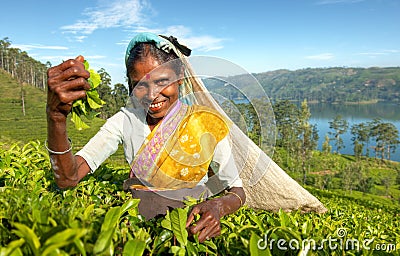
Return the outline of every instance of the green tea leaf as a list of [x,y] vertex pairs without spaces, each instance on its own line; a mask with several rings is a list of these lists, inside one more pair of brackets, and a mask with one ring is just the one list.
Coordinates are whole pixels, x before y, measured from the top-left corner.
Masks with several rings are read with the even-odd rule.
[[87,206],[83,214],[83,220],[89,220],[90,216],[93,213],[94,207],[96,205],[92,204],[88,206]]
[[122,205],[120,211],[120,215],[124,214],[127,211],[133,208],[137,207],[140,201],[140,199],[132,199],[134,198],[130,199]]
[[82,255],[82,256],[86,256],[86,253],[85,246],[81,239],[75,239],[74,242],[75,246],[77,247],[79,251]]
[[40,243],[39,239],[32,229],[31,229],[25,225],[20,223],[13,223],[13,224],[17,229],[18,230],[13,230],[14,233],[21,238],[23,238],[27,243],[30,247],[32,251],[33,251],[35,255],[38,255],[38,251],[40,247]]
[[253,232],[251,232],[250,241],[250,255],[255,256],[261,256],[263,255],[270,256],[271,254],[269,246],[268,241],[265,241],[265,238],[262,238],[255,233]]
[[25,243],[25,239],[21,238],[19,240],[15,240],[11,242],[4,248],[0,248],[0,256],[16,256],[23,255],[20,249],[21,246]]
[[75,128],[78,130],[80,130],[85,129],[90,127],[85,123],[82,121],[81,117],[74,112],[72,112],[72,116],[71,121],[75,124]]
[[94,106],[90,105],[90,101],[89,101],[88,102],[90,106],[94,109],[102,107],[103,103],[104,104],[106,103],[102,100],[101,100],[99,95],[97,91],[95,90],[89,90],[91,91],[87,91],[87,97],[88,101],[90,99],[93,103],[97,104],[99,106],[92,107]]
[[188,233],[186,229],[187,213],[184,209],[180,208],[175,208],[177,209],[172,210],[170,214],[171,224],[172,230],[178,241],[182,246],[186,246],[187,244]]
[[126,256],[139,256],[143,255],[143,253],[146,247],[146,243],[137,239],[135,239],[128,241],[125,245],[123,251],[123,255]]
[[161,222],[161,226],[164,228],[172,231],[172,226],[171,222],[170,213],[168,210],[167,213],[163,220]]
[[84,229],[67,229],[57,233],[45,241],[44,245],[43,246],[44,249],[42,253],[43,256],[51,254],[54,250],[59,249],[67,245],[74,243],[74,240],[80,238],[86,234],[86,230]]
[[101,228],[101,231],[106,231],[110,229],[115,228],[117,225],[121,214],[120,213],[120,207],[118,206],[119,207],[114,207],[109,210],[106,214],[104,221]]
[[162,231],[161,231],[160,235],[157,236],[154,242],[153,247],[153,251],[156,252],[160,246],[166,242],[171,238],[174,236],[170,230],[164,230]]
[[91,88],[94,89],[101,83],[101,76],[96,72],[92,69],[89,70],[90,74],[90,78],[88,79],[91,84]]
[[99,254],[104,252],[112,246],[112,239],[115,232],[115,228],[112,228],[105,231],[102,231],[97,239],[93,249],[93,253],[95,254]]
[[82,130],[90,127],[82,120],[82,115],[89,119],[91,119],[99,113],[94,110],[101,108],[105,103],[104,101],[100,99],[99,95],[96,89],[101,82],[101,76],[97,72],[90,68],[89,64],[85,59],[84,64],[85,68],[90,74],[88,81],[90,85],[91,89],[86,92],[86,98],[77,100],[73,104],[72,111],[71,109],[72,115],[71,119],[74,124],[77,130]]

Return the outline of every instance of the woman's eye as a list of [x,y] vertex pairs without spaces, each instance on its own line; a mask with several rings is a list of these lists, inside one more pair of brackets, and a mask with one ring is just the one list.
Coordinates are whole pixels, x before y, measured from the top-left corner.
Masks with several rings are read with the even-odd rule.
[[156,83],[158,86],[165,86],[170,84],[168,83],[170,83],[168,79],[159,79],[161,80],[157,80]]
[[143,83],[140,82],[136,83],[137,84],[133,87],[136,89],[141,89],[145,88],[146,85]]

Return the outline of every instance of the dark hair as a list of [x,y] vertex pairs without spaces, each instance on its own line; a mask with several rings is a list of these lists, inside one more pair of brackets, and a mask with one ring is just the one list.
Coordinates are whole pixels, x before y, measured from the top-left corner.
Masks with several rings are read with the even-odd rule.
[[162,64],[170,62],[172,68],[176,74],[180,74],[182,72],[183,64],[177,55],[172,51],[168,53],[156,47],[155,43],[139,43],[134,46],[131,50],[128,58],[126,63],[127,77],[128,78],[129,94],[131,94],[133,90],[133,86],[130,80],[129,74],[133,71],[134,65],[137,61],[141,61],[148,57],[152,57],[153,58]]

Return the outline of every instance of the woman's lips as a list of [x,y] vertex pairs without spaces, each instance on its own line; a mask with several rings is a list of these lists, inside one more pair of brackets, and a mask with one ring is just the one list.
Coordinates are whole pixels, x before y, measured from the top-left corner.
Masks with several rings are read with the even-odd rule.
[[159,111],[162,107],[164,105],[165,101],[160,101],[162,102],[153,103],[149,105],[149,109],[151,112],[155,112]]

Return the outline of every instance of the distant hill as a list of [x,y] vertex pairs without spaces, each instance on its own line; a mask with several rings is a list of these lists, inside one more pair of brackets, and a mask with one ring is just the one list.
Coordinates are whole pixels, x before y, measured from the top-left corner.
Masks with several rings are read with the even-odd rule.
[[255,74],[255,76],[271,99],[275,99],[301,100],[306,99],[310,102],[327,102],[331,103],[350,102],[375,102],[379,101],[390,102],[400,102],[400,67],[392,67],[390,68],[311,68],[293,71],[283,70]]
[[[338,103],[374,103],[379,101],[383,102],[400,103],[400,67],[380,68],[344,68],[336,67],[334,68],[310,68],[293,71],[287,70],[281,70],[252,74],[258,81],[268,96],[272,101],[283,100],[300,101],[307,99],[309,103],[315,102]],[[249,98],[260,96],[260,94],[249,75],[240,75],[227,78],[220,78],[240,87]],[[205,84],[215,92],[219,93],[230,99],[239,99],[243,97],[237,90],[232,90],[214,80],[208,80]]]

